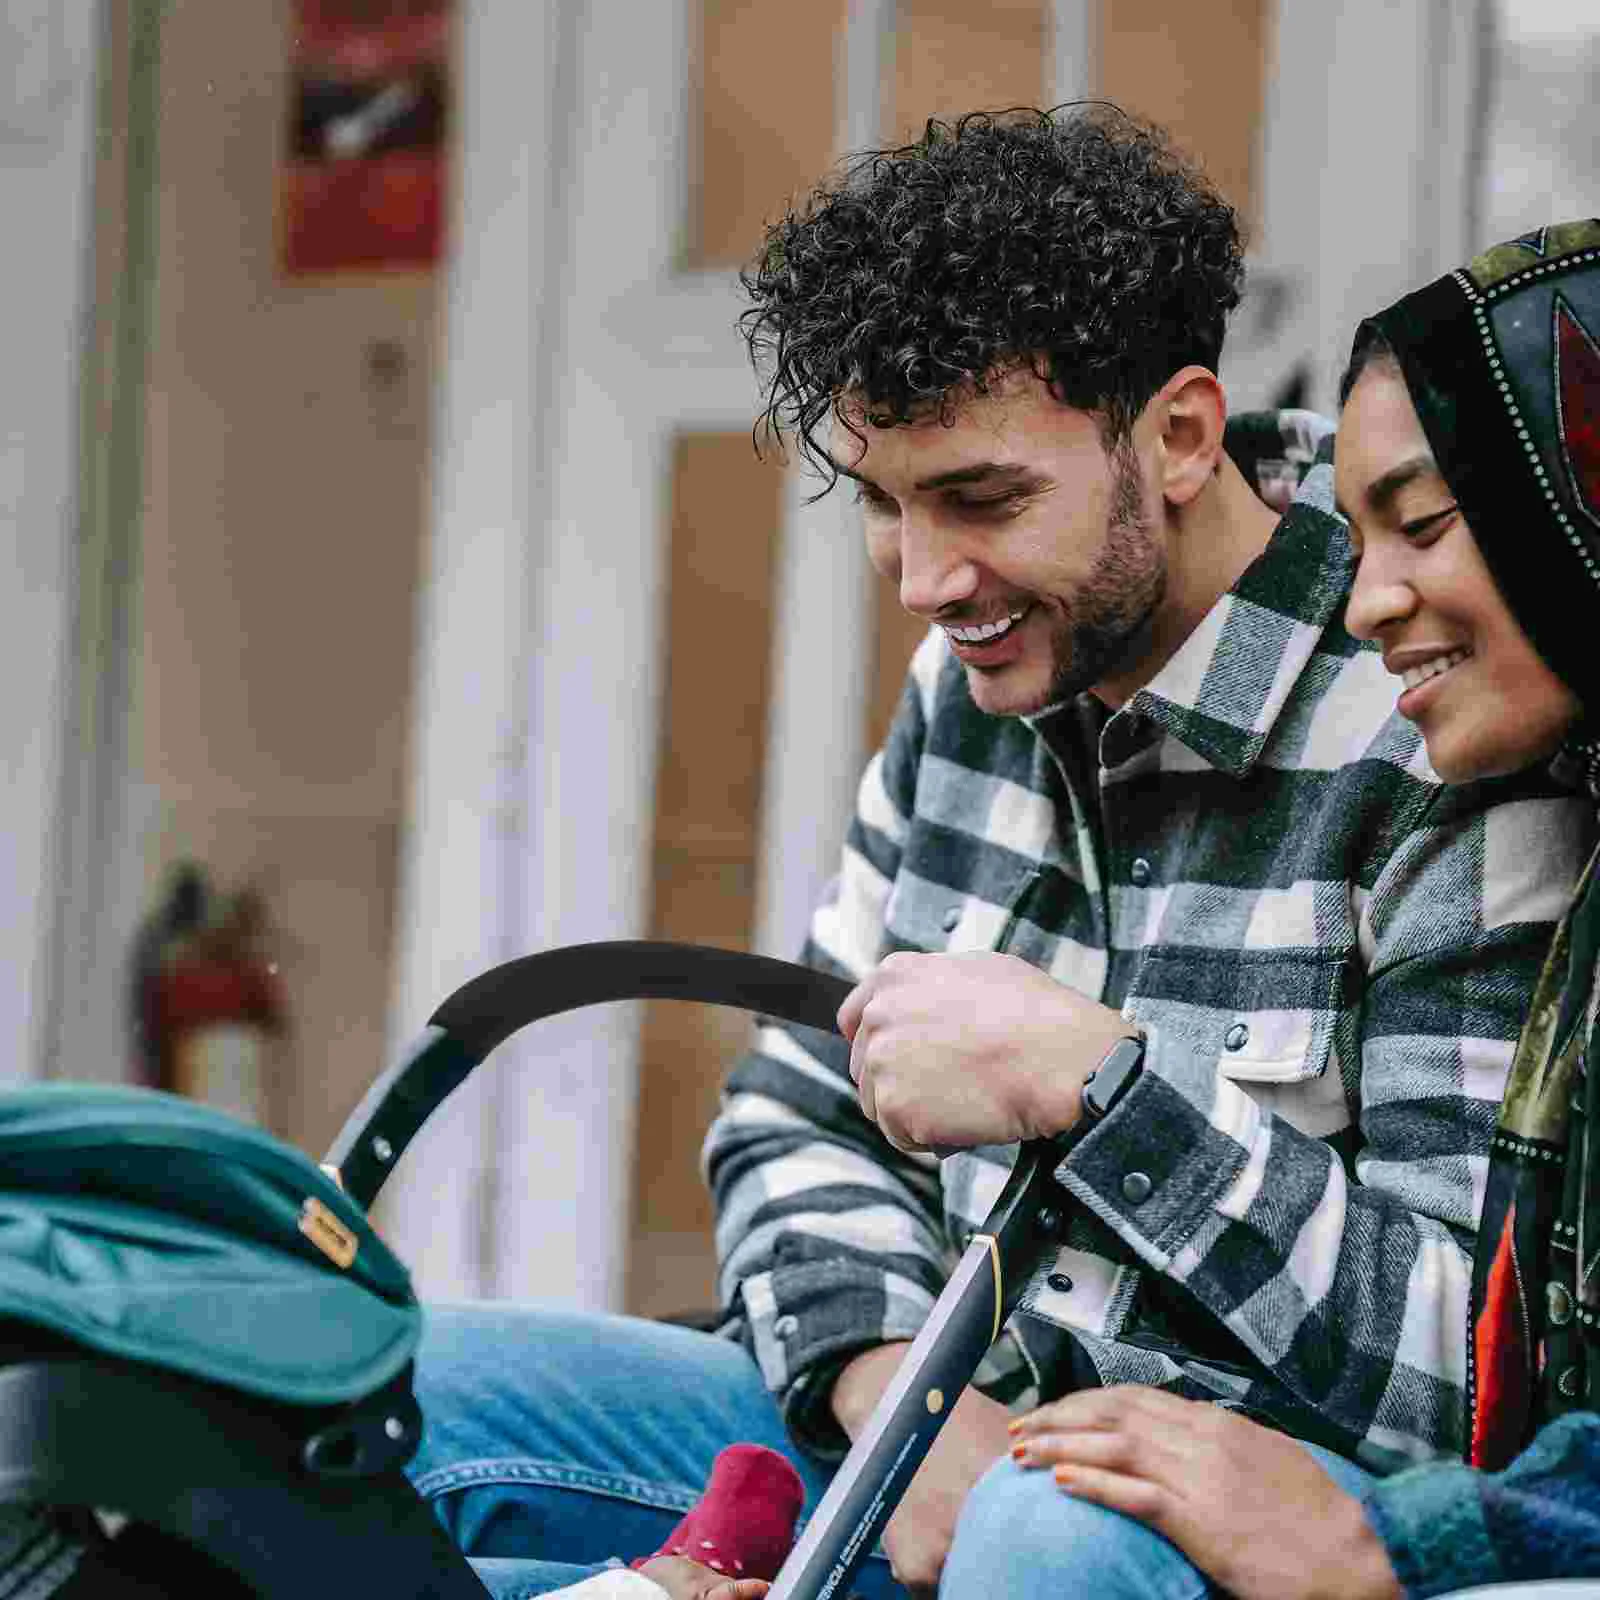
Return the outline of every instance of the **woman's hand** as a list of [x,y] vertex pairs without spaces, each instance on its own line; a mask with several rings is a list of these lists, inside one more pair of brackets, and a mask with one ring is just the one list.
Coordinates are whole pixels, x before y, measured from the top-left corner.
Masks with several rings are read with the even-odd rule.
[[767,1593],[770,1584],[760,1579],[736,1579],[681,1557],[659,1555],[639,1568],[640,1573],[661,1587],[674,1600],[758,1600]]
[[1075,1393],[1013,1422],[1014,1456],[1024,1468],[1050,1468],[1064,1491],[1146,1523],[1176,1545],[1199,1569],[1241,1600],[1399,1600],[1402,1592],[1384,1549],[1355,1498],[1342,1491],[1297,1441],[1210,1404],[1187,1401],[1147,1387],[1116,1386]]

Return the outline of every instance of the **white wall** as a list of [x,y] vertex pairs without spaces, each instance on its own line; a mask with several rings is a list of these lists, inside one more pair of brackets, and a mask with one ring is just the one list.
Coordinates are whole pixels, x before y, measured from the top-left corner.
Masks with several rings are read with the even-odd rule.
[[1553,222],[1600,213],[1600,174],[1595,157],[1600,144],[1600,8],[1591,0],[1495,0],[1500,36],[1484,149],[1488,168],[1483,210],[1475,246],[1486,246]]
[[[523,784],[528,742],[522,674],[536,545],[538,461],[545,447],[536,416],[537,371],[548,334],[544,309],[560,174],[550,150],[558,125],[559,0],[493,0],[466,8],[460,22],[458,191],[444,295],[433,468],[432,522],[418,596],[413,732],[399,885],[391,1055],[422,1027],[436,1006],[461,983],[525,950],[520,923],[519,861],[525,830]],[[503,1051],[434,1115],[380,1199],[379,1219],[433,1297],[480,1295],[488,1288],[493,1082],[511,1052]]]
[[1234,323],[1223,374],[1235,405],[1260,405],[1295,364],[1309,362],[1311,407],[1331,412],[1357,320],[1461,261],[1472,251],[1468,227],[1473,211],[1473,119],[1478,113],[1486,0],[1353,0],[1338,6],[1277,0],[1261,143],[1262,229],[1252,254],[1255,285]]
[[0,217],[4,217],[4,291],[0,298],[0,557],[0,639],[5,643],[0,675],[0,974],[0,1080],[32,1076],[42,1071],[49,1003],[46,953],[52,941],[58,809],[65,731],[72,685],[69,661],[73,604],[79,377],[82,361],[91,236],[90,176],[97,10],[91,0],[0,0]]

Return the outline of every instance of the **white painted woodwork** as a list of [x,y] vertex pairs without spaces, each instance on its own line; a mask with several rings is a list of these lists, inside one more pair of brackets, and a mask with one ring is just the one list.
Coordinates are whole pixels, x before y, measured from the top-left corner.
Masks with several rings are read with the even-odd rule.
[[92,225],[92,140],[98,12],[93,0],[0,0],[0,214],[5,217],[5,293],[0,298],[0,349],[5,352],[0,404],[0,639],[4,641],[6,689],[0,693],[0,742],[5,780],[0,790],[0,1082],[38,1076],[47,1069],[62,973],[54,958],[59,910],[59,864],[65,845],[64,762],[76,683],[73,649],[80,384],[88,303]]

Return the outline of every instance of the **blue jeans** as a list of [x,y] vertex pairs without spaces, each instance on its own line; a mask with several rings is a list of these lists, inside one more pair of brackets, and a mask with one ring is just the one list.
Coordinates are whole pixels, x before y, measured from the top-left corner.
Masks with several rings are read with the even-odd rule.
[[[714,1457],[728,1443],[755,1442],[782,1451],[802,1474],[808,1515],[828,1483],[828,1469],[795,1448],[757,1368],[740,1347],[695,1330],[636,1319],[498,1304],[429,1306],[415,1382],[425,1421],[422,1445],[406,1470],[497,1600],[519,1600],[553,1591],[605,1567],[656,1552],[705,1487]],[[904,1597],[881,1555],[870,1558],[854,1587],[868,1600]]]
[[[1061,1600],[1062,1596],[1081,1594],[1100,1600],[1192,1600],[1221,1593],[1164,1537],[1132,1519],[1063,1494],[1048,1471],[1026,1471],[1005,1457],[982,1477],[966,1499],[939,1587],[942,1600],[972,1600],[993,1595],[1015,1600]],[[1341,1488],[1358,1496],[1372,1480],[1362,1468],[1330,1451],[1301,1442]]]
[[[423,1443],[407,1471],[497,1600],[520,1600],[550,1592],[612,1564],[654,1552],[699,1495],[717,1451],[734,1442],[763,1443],[786,1454],[806,1484],[805,1516],[827,1485],[828,1468],[795,1449],[755,1365],[737,1345],[671,1325],[537,1307],[488,1304],[430,1307],[415,1381],[425,1420]],[[961,1517],[940,1590],[945,1600],[975,1600],[995,1594],[1025,1600],[1082,1591],[1100,1600],[1187,1600],[1207,1593],[1206,1581],[1171,1544],[1138,1523],[1061,1494],[1048,1473],[1024,1472],[1005,1457],[976,1485]],[[864,1600],[905,1597],[880,1552],[869,1559],[853,1584]],[[1367,1478],[1360,1468],[1320,1450],[1312,1451],[1342,1486],[1357,1493]]]

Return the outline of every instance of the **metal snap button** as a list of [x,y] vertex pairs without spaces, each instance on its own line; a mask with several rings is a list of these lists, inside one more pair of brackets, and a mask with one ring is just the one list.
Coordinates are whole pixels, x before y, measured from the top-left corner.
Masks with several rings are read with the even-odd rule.
[[1125,1175],[1121,1182],[1121,1191],[1125,1199],[1131,1204],[1139,1204],[1148,1198],[1153,1191],[1153,1184],[1148,1174],[1141,1171],[1134,1171]]
[[944,931],[949,932],[953,931],[959,923],[961,916],[961,906],[952,906],[946,910],[941,919],[941,925]]
[[798,1332],[799,1325],[797,1317],[791,1314],[786,1314],[776,1319],[773,1328],[775,1335],[781,1339],[788,1339]]
[[1142,887],[1146,886],[1151,882],[1153,875],[1153,870],[1149,861],[1143,857],[1135,859],[1131,864],[1130,871],[1130,879],[1135,886]]
[[1547,1308],[1548,1319],[1551,1324],[1558,1327],[1565,1326],[1571,1321],[1573,1313],[1573,1299],[1569,1290],[1560,1282],[1549,1282],[1546,1286]]
[[1059,1293],[1069,1293],[1073,1287],[1073,1280],[1069,1275],[1063,1272],[1056,1271],[1049,1274],[1046,1281],[1050,1288]]
[[1226,1049],[1231,1052],[1240,1051],[1248,1042],[1250,1036],[1248,1026],[1241,1022],[1236,1022],[1227,1031],[1224,1038],[1224,1044]]

